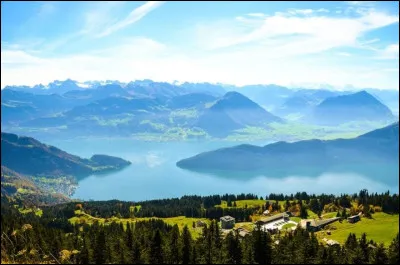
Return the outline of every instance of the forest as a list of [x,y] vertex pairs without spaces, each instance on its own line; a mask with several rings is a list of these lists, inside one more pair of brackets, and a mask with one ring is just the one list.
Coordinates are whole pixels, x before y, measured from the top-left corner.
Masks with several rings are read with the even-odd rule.
[[[233,264],[282,264],[286,263],[309,264],[393,264],[399,262],[399,235],[395,236],[389,246],[369,240],[365,234],[358,238],[350,232],[344,245],[325,246],[318,241],[315,235],[299,227],[292,231],[281,232],[273,236],[258,227],[244,237],[240,237],[237,231],[231,231],[224,237],[218,224],[219,217],[228,214],[247,220],[248,216],[260,209],[251,207],[237,208],[233,206],[237,200],[253,200],[264,199],[251,194],[234,195],[184,196],[180,198],[147,201],[143,202],[101,201],[76,202],[43,207],[41,217],[33,213],[22,214],[15,206],[16,201],[11,201],[6,197],[2,197],[1,208],[1,263],[31,262],[36,263],[66,263],[95,264],[114,263],[137,264],[141,263],[206,264],[228,263]],[[282,210],[286,210],[294,200],[317,212],[329,204],[347,207],[355,200],[360,204],[367,202],[380,207],[386,212],[398,213],[399,207],[398,195],[382,194],[369,194],[367,190],[362,190],[358,194],[337,196],[331,195],[310,195],[303,193],[287,196],[276,194],[266,195],[267,206],[281,207],[278,201],[286,200]],[[179,215],[205,217],[212,220],[209,225],[205,225],[200,236],[194,239],[186,225],[181,232],[176,225],[167,224],[158,218],[126,224],[114,222],[106,226],[97,221],[92,224],[71,224],[68,219],[73,216],[76,209],[81,208],[83,203],[85,211],[95,216],[108,217],[114,216],[127,217],[134,215],[145,217],[175,216]],[[225,208],[215,207],[223,201],[228,201],[232,207]],[[131,211],[133,205],[140,205],[140,211]]]

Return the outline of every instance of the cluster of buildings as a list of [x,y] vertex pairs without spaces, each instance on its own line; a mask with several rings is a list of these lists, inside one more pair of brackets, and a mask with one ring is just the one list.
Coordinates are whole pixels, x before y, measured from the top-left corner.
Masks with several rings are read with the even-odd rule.
[[[280,225],[289,221],[289,218],[292,214],[289,212],[286,212],[269,217],[261,219],[255,223],[259,225],[265,227],[263,228],[272,234],[278,233],[278,229],[277,224]],[[334,222],[340,219],[340,217],[335,217],[333,218],[316,220],[316,219],[301,220],[301,226],[308,231],[312,232],[316,232],[321,230],[325,226]],[[227,230],[234,229],[235,225],[235,218],[228,216],[224,216],[220,218],[221,228]],[[360,214],[346,218],[349,223],[355,223],[360,221]],[[238,228],[239,235],[243,237],[250,232],[243,228]],[[334,245],[337,243],[332,241],[333,242],[327,242],[328,245]]]

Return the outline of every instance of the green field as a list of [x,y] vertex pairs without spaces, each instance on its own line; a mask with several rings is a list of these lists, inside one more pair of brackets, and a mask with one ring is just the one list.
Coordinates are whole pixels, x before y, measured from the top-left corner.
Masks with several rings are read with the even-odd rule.
[[296,225],[292,223],[289,223],[282,226],[283,231],[285,229],[286,229],[296,226]]
[[337,213],[338,212],[331,212],[327,213],[323,213],[322,215],[322,219],[327,219],[336,217]]
[[243,222],[239,223],[235,223],[235,227],[236,229],[239,228],[243,228],[250,232],[254,230],[255,225],[251,222]]
[[301,219],[300,217],[292,217],[288,218],[292,221],[293,221],[297,223],[298,223],[302,220]]
[[[156,218],[158,217],[151,218],[147,217],[143,218],[119,218],[115,217],[107,218],[97,218],[85,213],[80,210],[75,210],[75,216],[69,219],[70,223],[74,224],[81,223],[92,224],[97,221],[102,224],[107,225],[113,222],[122,223],[126,228],[126,224],[129,222],[133,223],[139,221],[146,221],[152,219],[161,219],[166,223],[170,225],[178,225],[180,231],[182,231],[185,225],[187,225],[193,237],[196,238],[201,234],[202,228],[200,227],[193,227],[193,223],[199,220],[203,221],[208,225],[210,224],[210,220],[203,218],[190,218],[182,216],[166,218]],[[135,207],[140,207],[139,205]]]
[[399,215],[392,215],[380,212],[373,214],[372,219],[363,218],[358,222],[354,224],[349,223],[346,221],[333,223],[330,227],[331,235],[327,235],[324,230],[316,233],[319,239],[326,238],[335,240],[342,244],[345,242],[350,232],[351,233],[355,233],[358,238],[365,232],[367,236],[367,239],[371,239],[379,243],[384,243],[387,247],[399,231]]
[[308,209],[307,208],[308,219],[311,219],[318,218],[318,215],[312,211]]
[[[258,207],[262,207],[262,205],[265,205],[266,201],[267,200],[237,200],[236,203],[236,207],[239,208],[243,208],[247,205],[248,208]],[[220,205],[216,205],[216,207],[228,208],[227,203],[227,201],[221,201],[221,203]],[[231,208],[233,208],[232,206]],[[233,205],[233,202],[232,203]]]

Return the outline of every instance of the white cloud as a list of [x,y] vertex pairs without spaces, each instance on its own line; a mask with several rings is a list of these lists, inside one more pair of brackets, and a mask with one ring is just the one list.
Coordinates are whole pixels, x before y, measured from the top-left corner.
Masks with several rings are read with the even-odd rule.
[[349,57],[352,55],[350,53],[344,52],[338,52],[340,53],[336,53],[341,56]]
[[388,72],[399,72],[399,68],[386,68],[381,71]]
[[45,62],[45,60],[39,58],[31,55],[23,51],[17,50],[4,50],[6,51],[1,51],[1,64],[37,64]]
[[[276,44],[276,40],[281,40],[281,44],[280,49],[284,49],[284,45],[295,50],[289,50],[290,54],[297,53],[302,54],[318,52],[337,47],[350,46],[356,46],[359,38],[369,31],[395,23],[398,23],[399,17],[372,10],[356,18],[338,17],[331,17],[314,15],[311,9],[305,10],[289,10],[289,17],[287,13],[277,13],[273,16],[252,19],[254,27],[250,28],[245,28],[240,23],[243,21],[219,22],[219,24],[211,23],[198,26],[198,34],[199,46],[208,49],[217,49],[261,42]],[[299,12],[303,14],[311,14],[306,16],[290,16]],[[296,39],[288,41],[292,36],[303,36]]]
[[[82,82],[89,80],[118,80],[122,82],[127,82],[137,79],[150,79],[171,82],[175,80],[197,82],[227,83],[239,85],[263,83],[273,83],[281,85],[288,85],[292,83],[306,83],[331,84],[337,87],[350,83],[357,87],[395,88],[397,73],[389,71],[376,71],[376,67],[360,62],[358,66],[353,64],[347,65],[335,64],[335,58],[289,58],[282,60],[279,56],[273,57],[264,46],[254,46],[250,49],[246,49],[231,51],[224,50],[217,53],[211,51],[199,54],[181,51],[146,38],[135,38],[122,44],[90,53],[78,54],[73,56],[45,59],[22,53],[2,53],[6,60],[2,61],[1,74],[1,86],[10,85],[32,85],[40,83],[48,83],[56,79],[63,80],[69,78]],[[392,68],[389,63],[385,68]]]
[[379,51],[378,54],[378,58],[381,59],[399,59],[399,44],[397,43],[398,44],[393,44],[389,45],[384,49]]
[[91,3],[91,7],[84,15],[84,19],[83,28],[79,32],[79,34],[97,34],[110,24],[117,19],[115,16],[118,10],[124,6],[125,2],[119,1],[107,1],[103,2]]
[[321,8],[315,11],[319,12],[323,12],[328,13],[331,12],[329,10],[324,8]]
[[[399,18],[375,11],[354,18],[338,17],[327,17],[313,11],[310,15],[300,16],[284,13],[271,16],[247,15],[240,21],[234,20],[213,22],[197,25],[195,40],[190,36],[182,36],[183,47],[167,45],[145,37],[137,37],[117,40],[103,49],[73,54],[67,57],[59,56],[52,58],[43,57],[21,49],[2,48],[1,86],[10,85],[32,85],[70,78],[81,82],[89,80],[119,80],[123,82],[148,78],[157,81],[166,81],[217,82],[241,85],[257,83],[287,85],[291,83],[304,83],[331,84],[337,87],[352,84],[357,87],[398,88],[398,72],[384,69],[394,69],[399,67],[394,60],[385,60],[379,61],[359,57],[352,51],[352,59],[343,64],[343,58],[338,56],[337,52],[323,53],[328,50],[350,46],[354,48],[370,45],[380,39],[367,40],[362,43],[359,39],[364,38],[366,32],[397,22]],[[133,23],[132,17],[121,22],[110,23],[115,19],[108,15],[101,28],[112,28],[112,32],[128,25],[127,21]],[[94,15],[84,24],[85,28],[95,35],[100,32],[96,21],[102,20],[100,15]],[[389,57],[397,52],[398,59],[398,44],[394,44],[381,51],[370,50],[370,53],[385,53]],[[187,48],[186,43],[195,41],[198,46]]]
[[256,17],[263,17],[266,15],[262,13],[250,13],[246,15],[249,15],[247,16]]
[[310,15],[314,13],[327,13],[331,12],[329,10],[324,8],[319,8],[321,9],[289,9],[288,12],[289,14],[294,15],[300,14],[301,15]]
[[49,15],[55,12],[56,10],[55,1],[45,1],[40,7],[38,12],[38,16],[41,17]]
[[135,9],[124,19],[114,23],[106,28],[106,29],[96,36],[99,37],[103,37],[108,35],[116,31],[126,27],[138,21],[148,14],[150,12],[160,6],[165,2],[163,1],[149,1]]
[[347,4],[355,6],[370,6],[374,5],[377,1],[347,1]]

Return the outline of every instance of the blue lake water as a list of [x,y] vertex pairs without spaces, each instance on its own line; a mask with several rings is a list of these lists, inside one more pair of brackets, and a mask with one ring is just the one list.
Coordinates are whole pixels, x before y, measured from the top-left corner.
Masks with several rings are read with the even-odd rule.
[[[240,142],[148,142],[123,139],[76,139],[72,140],[48,140],[44,142],[55,146],[70,153],[89,159],[93,154],[106,154],[120,157],[133,162],[130,166],[120,171],[102,175],[92,175],[79,181],[79,185],[73,197],[86,200],[107,200],[114,199],[135,201],[164,198],[179,197],[185,195],[197,195],[253,193],[264,196],[270,193],[282,193],[287,194],[304,191],[308,193],[326,193],[330,194],[353,193],[365,188],[373,192],[383,192],[388,190],[392,193],[398,191],[399,187],[397,176],[390,184],[380,181],[381,176],[365,176],[356,172],[345,172],[339,173],[325,172],[317,176],[309,176],[305,174],[298,176],[294,175],[277,178],[273,176],[232,176],[228,174],[223,177],[209,174],[202,174],[181,169],[175,165],[178,160],[206,151],[241,144]],[[264,145],[269,142],[251,142],[256,145]],[[388,174],[383,168],[381,174]]]

